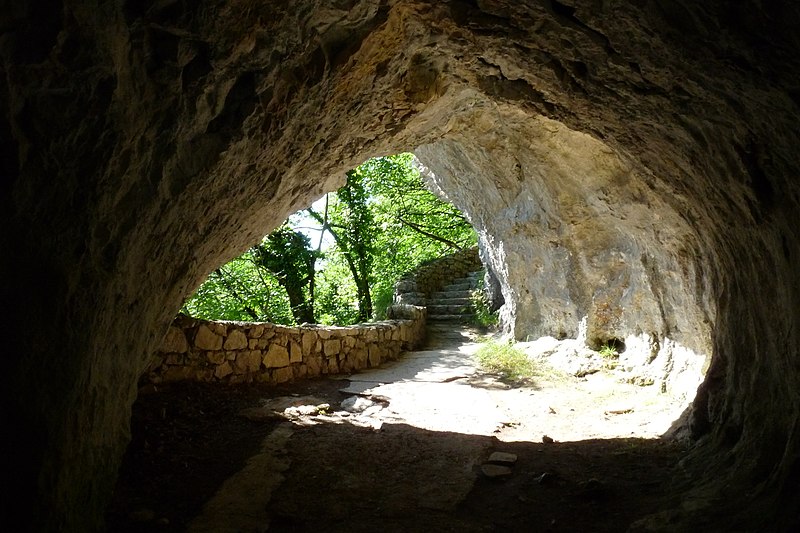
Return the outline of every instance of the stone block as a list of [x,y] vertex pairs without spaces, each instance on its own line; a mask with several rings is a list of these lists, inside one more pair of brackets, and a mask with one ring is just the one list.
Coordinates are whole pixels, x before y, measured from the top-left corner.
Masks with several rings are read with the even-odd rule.
[[386,354],[385,348],[383,346],[376,344],[369,346],[369,362],[371,367],[379,366]]
[[259,339],[255,338],[252,338],[248,340],[248,348],[252,350],[257,348],[257,344]]
[[305,362],[305,366],[307,367],[307,373],[308,377],[315,377],[319,375],[321,371],[321,361],[319,357],[313,356],[314,357],[307,358]]
[[228,362],[225,363],[217,366],[214,370],[214,376],[218,379],[222,379],[229,375],[233,373],[232,365]]
[[266,348],[270,343],[269,337],[263,336],[259,338],[256,345],[257,349],[261,349],[262,350]]
[[302,335],[302,352],[303,356],[307,357],[311,355],[314,351],[316,345],[317,337],[315,332],[311,331],[305,331]]
[[206,358],[211,364],[219,365],[226,361],[226,353],[221,351],[210,351],[206,353]]
[[337,339],[332,339],[324,341],[324,354],[328,357],[332,357],[339,354],[341,350],[341,340]]
[[207,326],[211,331],[217,335],[224,337],[227,333],[227,325],[222,323],[212,322],[208,322]]
[[328,329],[318,329],[317,331],[317,335],[320,339],[325,340],[331,338],[332,334],[330,330]]
[[165,372],[161,376],[163,382],[169,382],[184,381],[192,379],[194,376],[194,368],[189,366],[174,366],[172,367],[167,367]]
[[244,349],[248,347],[248,340],[244,333],[240,330],[231,330],[228,335],[224,342],[224,348],[227,350],[239,350]]
[[353,335],[348,335],[342,339],[343,346],[347,347],[348,348],[352,348],[355,346],[356,342],[356,337]]
[[210,368],[202,368],[198,369],[195,369],[193,376],[190,379],[194,381],[201,382],[209,382],[213,380],[214,370]]
[[243,351],[238,353],[233,365],[233,371],[237,374],[246,374],[258,372],[261,365],[261,351]]
[[194,346],[202,350],[218,350],[222,349],[223,343],[223,337],[210,329],[209,325],[203,324],[196,330],[194,341]]
[[275,336],[271,338],[270,343],[272,345],[279,345],[285,347],[288,345],[288,338],[286,334],[278,332]]
[[366,368],[368,363],[368,352],[366,348],[362,346],[361,348],[355,349],[351,355],[354,362],[354,368],[358,370]]
[[276,333],[274,327],[265,327],[263,334],[258,338],[261,340],[266,340],[270,339],[274,337]]
[[263,360],[264,364],[267,368],[278,368],[287,366],[290,364],[289,353],[286,347],[278,344],[271,344]]
[[294,376],[292,367],[284,367],[282,368],[276,368],[272,373],[272,378],[275,383],[284,383],[292,380]]
[[290,363],[298,363],[303,361],[303,355],[301,347],[299,343],[293,340],[290,340],[289,347]]
[[[166,355],[164,362],[168,365],[184,365],[184,355],[179,353],[171,353]],[[160,367],[160,360],[159,365]]]
[[161,351],[172,353],[185,353],[189,347],[183,330],[174,326],[170,326],[162,344]]
[[261,337],[264,333],[265,329],[265,326],[261,324],[251,327],[251,328],[249,332],[249,337],[252,339],[257,339]]
[[332,374],[337,374],[339,371],[338,361],[334,358],[328,360],[327,369],[327,373]]

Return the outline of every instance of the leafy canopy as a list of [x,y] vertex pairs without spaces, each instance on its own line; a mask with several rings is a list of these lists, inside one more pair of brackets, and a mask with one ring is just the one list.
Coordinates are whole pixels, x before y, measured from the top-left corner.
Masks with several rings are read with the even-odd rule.
[[[334,193],[330,193],[312,207],[299,212],[243,255],[216,270],[183,307],[185,313],[207,319],[260,320],[286,324],[308,322],[343,325],[383,317],[392,300],[394,283],[422,263],[475,244],[477,235],[462,213],[452,205],[441,200],[425,188],[412,153],[371,159],[348,173],[346,185]],[[301,227],[312,224],[331,237],[332,244],[323,250],[320,245],[315,250]]]

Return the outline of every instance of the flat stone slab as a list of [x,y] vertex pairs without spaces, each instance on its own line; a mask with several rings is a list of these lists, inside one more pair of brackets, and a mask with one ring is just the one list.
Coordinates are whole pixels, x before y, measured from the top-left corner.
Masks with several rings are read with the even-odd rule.
[[506,466],[490,464],[485,464],[480,467],[482,472],[486,477],[493,478],[501,478],[509,476],[512,474],[512,469]]
[[489,463],[504,465],[508,465],[509,466],[515,464],[517,460],[517,455],[512,453],[504,452],[493,452],[490,456],[488,460]]

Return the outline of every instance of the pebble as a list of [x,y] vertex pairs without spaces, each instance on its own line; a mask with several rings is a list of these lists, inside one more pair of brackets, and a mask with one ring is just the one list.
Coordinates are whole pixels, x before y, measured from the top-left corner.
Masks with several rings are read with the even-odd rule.
[[546,444],[550,444],[555,442],[554,439],[546,435],[543,435],[542,438],[542,442]]

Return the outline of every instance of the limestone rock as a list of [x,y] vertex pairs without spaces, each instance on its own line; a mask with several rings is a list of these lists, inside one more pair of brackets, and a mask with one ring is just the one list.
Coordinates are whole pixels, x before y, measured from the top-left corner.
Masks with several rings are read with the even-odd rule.
[[204,350],[220,350],[223,346],[223,337],[210,329],[208,325],[202,324],[197,331],[194,340],[194,345],[198,348]]
[[206,355],[207,360],[211,363],[217,365],[221,364],[226,361],[227,357],[225,352],[217,351],[207,352]]
[[233,330],[228,333],[227,339],[226,337],[224,344],[224,349],[229,350],[238,350],[248,348],[248,340],[246,336],[242,331],[238,330]]
[[275,344],[271,344],[263,360],[264,365],[268,368],[279,368],[288,366],[290,363],[289,353],[286,347]]
[[258,371],[262,362],[261,352],[257,351],[243,351],[238,353],[236,358],[233,362],[233,369],[236,374],[250,374]]
[[290,361],[292,363],[298,363],[303,361],[303,355],[301,347],[297,342],[290,341],[289,347]]
[[360,413],[375,405],[375,402],[361,396],[351,396],[341,402],[341,407],[346,411],[353,413]]
[[233,373],[234,371],[229,362],[226,362],[217,366],[214,370],[214,376],[218,379],[222,379],[229,375]]
[[340,353],[341,347],[341,340],[337,339],[328,339],[330,340],[325,340],[323,346],[324,354],[328,357],[336,356]]
[[489,456],[488,463],[510,466],[515,464],[517,460],[517,455],[512,453],[506,452],[494,452]]
[[314,332],[308,331],[303,333],[302,338],[302,352],[304,356],[309,356],[313,351],[317,341],[317,337]]
[[512,474],[512,469],[507,466],[491,464],[482,464],[481,467],[481,471],[486,477],[496,479],[507,477]]
[[185,353],[188,349],[188,343],[182,330],[174,326],[170,326],[166,336],[162,344],[161,351],[169,353]]

